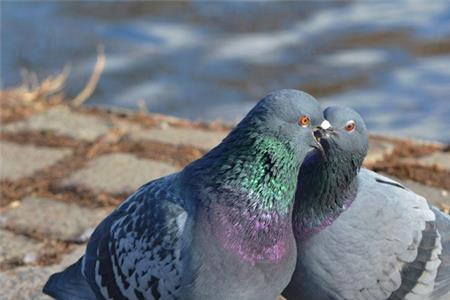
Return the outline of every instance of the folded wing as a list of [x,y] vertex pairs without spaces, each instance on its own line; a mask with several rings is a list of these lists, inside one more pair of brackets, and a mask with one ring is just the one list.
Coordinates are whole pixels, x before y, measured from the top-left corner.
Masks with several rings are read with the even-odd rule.
[[187,217],[187,212],[183,209],[181,201],[174,190],[173,181],[177,178],[173,175],[152,182],[142,187],[128,199],[97,227],[88,245],[83,267],[83,273],[89,283],[100,299],[172,299],[177,297],[180,286],[181,277],[181,252],[182,244],[181,237],[184,230]]

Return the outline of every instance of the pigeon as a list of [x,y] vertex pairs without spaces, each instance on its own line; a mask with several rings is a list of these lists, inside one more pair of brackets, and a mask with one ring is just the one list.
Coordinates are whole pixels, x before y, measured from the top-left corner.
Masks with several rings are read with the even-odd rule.
[[63,271],[52,275],[43,289],[44,293],[59,299],[276,299],[289,282],[295,266],[297,252],[292,229],[292,211],[299,169],[306,155],[320,146],[314,136],[314,129],[324,120],[320,104],[311,96],[298,90],[280,90],[267,95],[252,109],[221,143],[201,158],[188,165],[181,171],[152,181],[142,186],[100,223],[89,240],[85,254],[80,260]]
[[368,150],[368,136],[366,127],[360,115],[352,109],[344,107],[329,107],[324,112],[325,121],[315,134],[322,147],[306,157],[298,175],[298,184],[293,212],[293,228],[298,250],[296,269],[290,283],[282,293],[288,300],[297,299],[319,300],[338,299],[410,299],[450,299],[450,217],[432,206],[422,197],[393,180],[361,167]]

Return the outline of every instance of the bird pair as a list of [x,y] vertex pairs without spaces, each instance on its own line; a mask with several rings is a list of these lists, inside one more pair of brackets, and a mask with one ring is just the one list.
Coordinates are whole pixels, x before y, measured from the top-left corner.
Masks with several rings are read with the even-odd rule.
[[365,124],[357,113],[347,108],[328,108],[323,112],[316,100],[308,94],[294,90],[281,90],[268,95],[261,100],[218,146],[177,173],[150,182],[140,188],[99,224],[89,241],[85,254],[80,260],[63,271],[52,275],[44,288],[44,293],[59,299],[274,299],[281,293],[289,299],[436,299],[449,297],[450,283],[450,219],[428,204],[426,200],[393,181],[361,167],[368,145]]

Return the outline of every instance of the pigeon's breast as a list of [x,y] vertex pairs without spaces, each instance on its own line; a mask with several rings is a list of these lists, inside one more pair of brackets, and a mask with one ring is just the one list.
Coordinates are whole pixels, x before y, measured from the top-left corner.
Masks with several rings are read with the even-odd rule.
[[267,212],[250,208],[243,209],[217,204],[212,206],[213,213],[211,215],[210,222],[215,239],[221,247],[237,255],[241,260],[253,264],[264,261],[276,263],[281,261],[292,250],[291,231],[291,224],[288,216],[282,216],[275,212]]

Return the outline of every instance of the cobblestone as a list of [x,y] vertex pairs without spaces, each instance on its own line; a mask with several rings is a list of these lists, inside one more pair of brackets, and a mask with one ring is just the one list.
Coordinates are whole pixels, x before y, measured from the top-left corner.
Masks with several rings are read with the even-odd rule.
[[81,186],[89,188],[97,192],[107,192],[113,194],[131,193],[146,182],[168,174],[177,171],[177,168],[169,164],[149,159],[142,159],[130,154],[118,153],[108,154],[98,157],[89,163],[87,167],[78,171],[62,183],[63,186]]
[[84,255],[86,249],[86,245],[79,245],[72,251],[71,252],[64,255],[59,263],[51,267],[55,268],[55,272],[57,272],[61,271],[67,267],[68,266],[76,262],[80,257]]
[[37,253],[41,248],[42,244],[36,241],[21,235],[15,234],[11,232],[6,230],[0,229],[0,264],[10,260],[27,261],[31,262],[33,257],[37,257]]
[[155,128],[144,130],[134,131],[130,133],[130,140],[151,140],[158,141],[174,145],[191,145],[202,149],[209,150],[221,142],[223,138],[225,138],[228,133],[220,131],[208,131],[200,129],[180,128],[166,127],[168,128]]
[[38,147],[30,145],[20,145],[8,142],[2,141],[0,143],[1,162],[0,175],[0,180],[17,180],[23,177],[29,176],[38,170],[49,166],[72,153],[71,149],[59,148],[58,149],[45,147]]
[[75,204],[70,204],[43,198],[28,197],[22,200],[17,207],[10,208],[0,213],[0,227],[14,228],[17,231],[52,239],[67,241],[74,241],[79,242],[87,239],[89,235],[85,234],[94,227],[108,214],[109,210],[103,209],[89,209],[81,207]]
[[52,274],[53,268],[27,267],[21,267],[14,270],[0,273],[1,300],[6,300],[44,300],[53,299],[41,293],[41,291],[43,286],[48,278]]
[[28,299],[44,300],[53,299],[41,293],[44,285],[52,273],[63,271],[66,267],[75,262],[84,254],[85,248],[85,244],[77,247],[71,252],[63,256],[61,262],[55,265],[45,267],[29,266],[21,267],[4,272],[0,272],[0,289],[1,295],[0,299],[5,300],[30,300]]
[[104,134],[113,126],[113,124],[95,116],[72,112],[67,106],[57,106],[41,114],[36,115],[26,120],[6,125],[3,130],[7,132],[32,131],[46,132],[49,131],[59,135],[68,136],[74,138],[88,141],[92,141]]

